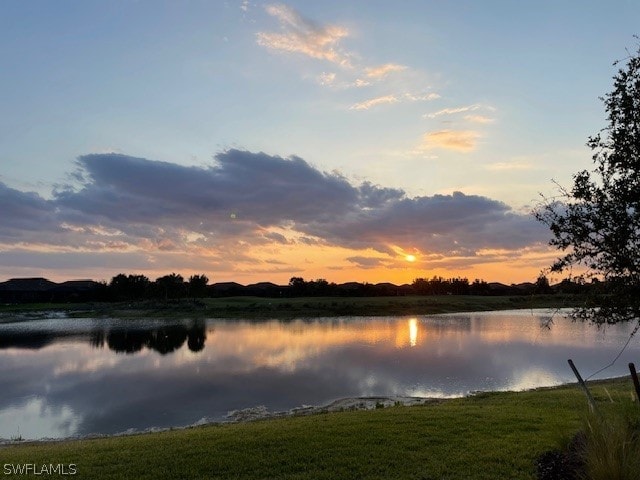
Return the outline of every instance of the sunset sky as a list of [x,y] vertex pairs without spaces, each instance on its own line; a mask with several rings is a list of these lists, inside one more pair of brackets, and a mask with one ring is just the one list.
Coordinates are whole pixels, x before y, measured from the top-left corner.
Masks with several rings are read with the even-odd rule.
[[0,279],[40,275],[56,281],[81,278],[107,280],[119,272],[147,274],[152,279],[167,273],[204,273],[213,281],[286,283],[292,276],[333,281],[410,282],[416,277],[461,276],[508,283],[534,280],[555,254],[546,246],[551,234],[529,214],[542,194],[554,196],[553,180],[568,186],[573,172],[592,166],[586,139],[607,125],[601,97],[611,89],[615,61],[626,57],[640,33],[640,3],[635,0],[593,1],[324,1],[320,2],[182,1],[3,0],[0,7]]

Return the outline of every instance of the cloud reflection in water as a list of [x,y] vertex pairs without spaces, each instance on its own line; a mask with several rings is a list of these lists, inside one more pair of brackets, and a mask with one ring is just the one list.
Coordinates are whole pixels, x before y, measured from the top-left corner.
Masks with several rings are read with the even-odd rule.
[[[385,395],[461,396],[476,390],[521,389],[573,381],[565,360],[572,357],[586,376],[611,361],[627,338],[629,326],[616,326],[603,334],[592,327],[558,318],[551,330],[540,329],[541,312],[525,311],[421,317],[383,317],[251,322],[213,320],[206,322],[136,322],[135,327],[122,321],[74,320],[73,330],[55,331],[30,323],[0,324],[0,420],[0,437],[15,437],[17,427],[25,438],[96,433],[112,433],[133,429],[187,425],[204,418],[221,420],[230,410],[264,405],[271,410],[284,410],[305,404],[320,404],[348,396]],[[624,374],[628,359],[624,356],[605,376]],[[626,355],[637,356],[639,343],[633,341]],[[39,414],[25,418],[36,409]]]

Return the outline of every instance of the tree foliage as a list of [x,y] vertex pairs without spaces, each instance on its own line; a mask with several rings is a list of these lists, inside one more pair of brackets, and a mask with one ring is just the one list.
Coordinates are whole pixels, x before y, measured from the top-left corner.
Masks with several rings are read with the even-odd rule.
[[537,219],[548,225],[553,235],[550,244],[563,252],[550,268],[554,272],[568,272],[571,277],[581,282],[598,279],[602,288],[592,289],[594,296],[586,306],[575,311],[575,317],[600,323],[613,323],[640,318],[640,46],[637,52],[616,65],[621,65],[613,80],[613,90],[603,98],[608,123],[606,127],[588,140],[595,168],[575,173],[571,190],[561,188],[559,199],[545,200],[535,213]]
[[156,279],[155,283],[159,290],[160,296],[166,300],[184,297],[186,290],[184,279],[181,274],[171,273],[171,274],[160,277]]
[[453,278],[447,279],[437,276],[433,276],[431,279],[419,278],[414,279],[412,283],[412,288],[415,293],[422,295],[442,295],[449,294],[462,295],[472,293],[472,289],[471,289],[467,278]]
[[133,274],[126,275],[124,274],[118,274],[111,279],[108,287],[114,299],[119,300],[124,300],[143,299],[147,294],[151,284],[150,280],[145,275]]
[[206,296],[206,291],[209,279],[206,275],[203,274],[199,275],[192,275],[190,276],[187,284],[189,295],[193,298],[199,297],[198,298]]

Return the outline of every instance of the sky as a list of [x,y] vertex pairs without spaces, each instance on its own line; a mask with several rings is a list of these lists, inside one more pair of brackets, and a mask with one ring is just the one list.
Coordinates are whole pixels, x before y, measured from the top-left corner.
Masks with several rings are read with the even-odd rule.
[[594,1],[325,1],[321,2],[185,1],[3,0],[0,11],[0,281],[16,277],[46,277],[56,281],[83,278],[106,280],[119,273],[142,273],[153,279],[168,273],[205,274],[213,281],[287,283],[291,277],[345,281],[410,283],[414,278],[435,276],[478,278],[509,283],[535,280],[557,255],[548,245],[551,233],[530,214],[543,196],[553,198],[559,185],[570,185],[573,173],[592,166],[586,139],[607,125],[601,97],[611,89],[615,61],[624,59],[637,44],[640,3],[634,0]]

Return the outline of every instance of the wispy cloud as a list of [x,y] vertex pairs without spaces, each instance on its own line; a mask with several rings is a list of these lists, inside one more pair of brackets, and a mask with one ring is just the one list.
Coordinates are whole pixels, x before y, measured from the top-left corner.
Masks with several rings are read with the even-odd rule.
[[353,104],[350,108],[350,110],[367,110],[375,106],[386,104],[391,104],[403,102],[431,101],[441,97],[437,93],[420,94],[404,93],[406,94],[392,95],[388,95],[377,97]]
[[[293,8],[284,4],[270,4],[265,7],[267,13],[279,22],[281,32],[260,31],[256,35],[257,42],[260,46],[279,52],[300,54],[315,59],[325,61],[347,68],[337,69],[337,72],[322,72],[314,77],[319,85],[335,90],[364,89],[374,92],[371,98],[355,102],[350,105],[349,110],[367,111],[377,106],[408,102],[431,101],[441,97],[435,92],[424,92],[424,76],[417,72],[413,72],[408,66],[392,62],[375,65],[368,64],[356,54],[347,50],[340,45],[342,39],[349,36],[348,29],[339,25],[320,24],[304,17]],[[397,78],[398,73],[410,71],[410,75]],[[387,81],[395,73],[392,85]],[[398,82],[405,87],[401,90],[397,88]]]
[[333,85],[335,82],[336,78],[336,74],[333,72],[324,72],[318,76],[318,81],[321,85],[326,86]]
[[525,162],[497,162],[486,165],[485,169],[492,171],[506,171],[525,170],[529,170],[533,168],[532,164]]
[[449,115],[477,110],[483,107],[479,104],[474,104],[472,105],[454,108],[446,108],[432,113],[426,114],[422,117],[427,118],[434,118],[445,115]]
[[489,105],[477,104],[473,104],[465,106],[452,108],[447,108],[434,112],[423,115],[423,118],[432,119],[444,116],[454,115],[462,113],[466,113],[463,118],[467,121],[472,123],[483,124],[493,123],[494,119],[488,116],[474,113],[468,113],[469,112],[474,112],[479,110],[483,110],[493,112],[497,109]]
[[410,101],[430,101],[435,100],[441,98],[441,97],[438,93],[430,92],[432,93],[419,94],[405,93],[404,98]]
[[382,78],[386,76],[390,73],[405,70],[407,69],[407,67],[399,64],[389,63],[377,66],[365,68],[364,72],[367,77],[375,79]]
[[470,152],[476,148],[477,140],[480,136],[478,132],[470,130],[440,130],[426,133],[423,135],[421,149],[428,150],[434,148],[440,148],[464,152]]
[[352,110],[366,110],[379,105],[396,103],[400,100],[394,95],[387,95],[383,96],[374,98],[361,102],[354,104],[349,108]]
[[367,81],[359,78],[355,80],[352,85],[358,88],[360,88],[365,87],[370,85],[370,82]]
[[302,54],[312,58],[324,60],[344,66],[350,65],[349,55],[342,50],[339,45],[340,40],[348,35],[348,30],[343,27],[332,25],[319,25],[303,17],[291,7],[283,4],[273,4],[266,7],[267,13],[279,21],[282,33],[262,32],[257,32],[257,41],[259,45],[277,51]]
[[493,118],[481,115],[465,115],[464,118],[466,120],[473,123],[486,124],[494,122]]

